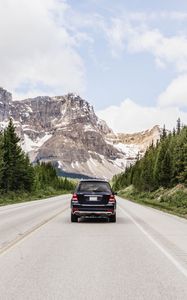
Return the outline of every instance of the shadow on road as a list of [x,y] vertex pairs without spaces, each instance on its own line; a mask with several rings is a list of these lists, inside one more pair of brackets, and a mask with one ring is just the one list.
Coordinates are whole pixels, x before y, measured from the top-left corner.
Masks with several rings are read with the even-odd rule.
[[102,223],[118,224],[125,224],[132,223],[131,221],[122,217],[117,217],[117,222],[115,223],[110,223],[108,219],[109,218],[104,218],[90,217],[92,218],[88,217],[81,217],[83,218],[79,218],[78,223],[97,223],[95,224]]
[[81,223],[107,223],[109,222],[108,218],[101,218],[93,217],[95,218],[91,217],[81,217],[83,218],[79,218],[78,222]]

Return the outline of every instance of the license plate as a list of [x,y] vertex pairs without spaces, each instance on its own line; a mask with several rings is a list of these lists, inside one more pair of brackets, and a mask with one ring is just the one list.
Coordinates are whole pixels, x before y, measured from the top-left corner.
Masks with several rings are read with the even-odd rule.
[[91,201],[97,201],[98,200],[96,196],[90,196],[89,199]]

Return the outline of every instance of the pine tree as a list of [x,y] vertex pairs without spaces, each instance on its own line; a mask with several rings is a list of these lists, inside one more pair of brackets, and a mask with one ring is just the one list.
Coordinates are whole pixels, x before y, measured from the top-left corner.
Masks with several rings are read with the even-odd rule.
[[138,190],[142,190],[142,178],[141,174],[142,166],[142,161],[144,160],[139,160],[139,162],[138,160],[134,166],[133,174],[132,183]]
[[177,129],[176,127],[177,134],[179,134],[181,130],[181,121],[179,117],[177,120]]
[[180,135],[178,136],[177,137],[177,141],[175,147],[175,153],[174,151],[175,159],[174,168],[175,182],[178,183],[186,183],[187,177],[186,173],[187,173],[187,132],[187,127],[184,127],[181,131]]
[[30,191],[32,191],[34,188],[34,169],[29,159],[28,155],[25,155],[24,159],[23,160],[23,169],[24,167],[23,171],[24,181],[23,179],[24,184],[23,186],[25,190]]
[[156,156],[155,164],[154,169],[154,176],[155,186],[158,187],[162,186],[165,187],[169,186],[171,184],[172,176],[172,156],[170,151],[171,135],[169,135],[165,140],[161,141]]
[[166,129],[164,124],[162,131],[161,138],[161,139],[165,139],[167,136],[167,134]]
[[17,137],[15,133],[15,129],[11,118],[8,127],[5,129],[4,134],[4,170],[3,179],[4,189],[7,191],[13,190],[15,189],[14,178],[15,177],[17,160],[20,155],[19,147],[18,149],[17,146],[18,141],[19,143],[19,138]]
[[144,190],[148,191],[152,191],[154,188],[154,153],[154,149],[153,142],[147,151],[147,152],[144,158],[144,163],[142,172],[141,176],[143,177],[143,184]]
[[3,155],[4,164],[3,179],[3,186],[5,191],[30,190],[32,189],[33,182],[32,167],[30,163],[28,158],[22,150],[19,144],[20,140],[15,131],[15,127],[11,118],[8,125],[4,132]]
[[161,163],[161,168],[160,181],[160,185],[164,187],[168,187],[171,186],[172,174],[172,158],[171,153],[169,149],[168,148],[165,154],[162,162]]
[[173,136],[177,135],[176,134],[176,130],[177,129],[173,128]]

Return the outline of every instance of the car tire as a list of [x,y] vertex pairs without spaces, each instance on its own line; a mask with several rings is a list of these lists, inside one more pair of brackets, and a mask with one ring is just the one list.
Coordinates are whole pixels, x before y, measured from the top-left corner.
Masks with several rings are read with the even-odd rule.
[[116,221],[116,214],[115,214],[111,216],[110,215],[109,221],[115,223]]
[[71,222],[78,222],[78,216],[74,215],[71,213]]

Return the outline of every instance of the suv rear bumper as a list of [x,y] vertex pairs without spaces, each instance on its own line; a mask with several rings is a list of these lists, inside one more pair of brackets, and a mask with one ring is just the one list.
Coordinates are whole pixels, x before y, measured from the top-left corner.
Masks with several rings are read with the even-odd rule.
[[91,215],[100,216],[108,216],[115,215],[116,211],[116,205],[105,205],[107,206],[99,205],[72,205],[71,210],[72,214],[78,216],[93,216]]
[[74,214],[72,215],[83,216],[93,216],[91,215],[95,216],[93,215],[102,216],[110,216],[115,214],[114,210],[113,212],[111,211],[76,211],[72,212]]

